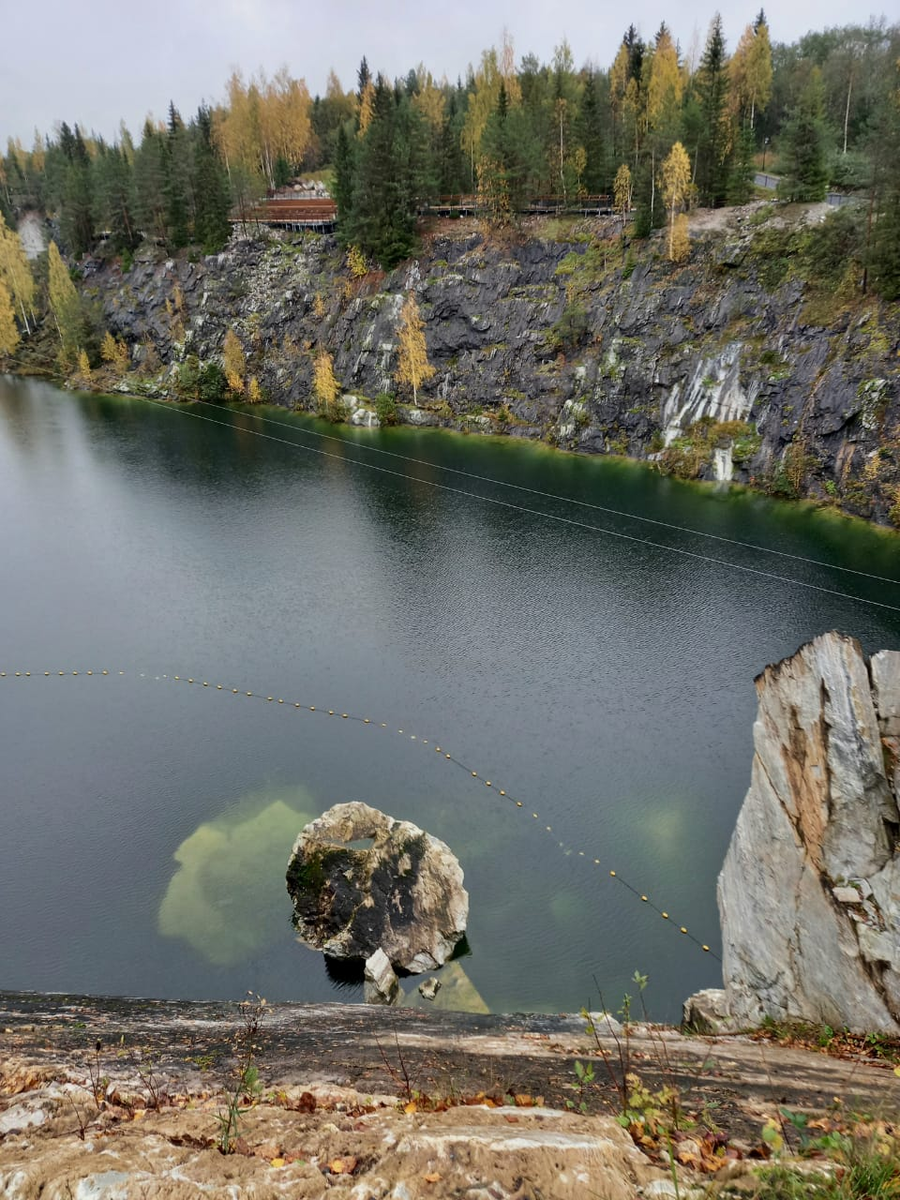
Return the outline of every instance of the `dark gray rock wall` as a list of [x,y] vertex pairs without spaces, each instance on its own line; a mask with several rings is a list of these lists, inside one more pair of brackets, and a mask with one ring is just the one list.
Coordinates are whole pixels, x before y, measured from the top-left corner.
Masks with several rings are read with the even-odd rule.
[[[371,405],[380,391],[397,392],[397,321],[405,293],[414,291],[423,315],[434,377],[420,392],[420,412],[401,406],[400,419],[541,439],[568,449],[651,458],[669,444],[700,449],[691,474],[751,483],[780,493],[827,498],[860,515],[887,522],[900,484],[900,323],[897,305],[836,306],[827,324],[813,323],[805,284],[790,276],[774,290],[763,287],[747,230],[738,238],[709,234],[694,242],[689,264],[675,268],[650,249],[636,266],[610,243],[519,240],[496,245],[475,234],[434,238],[421,256],[392,272],[352,281],[337,245],[328,237],[262,234],[235,238],[224,253],[197,261],[163,260],[146,250],[126,275],[111,266],[89,275],[84,286],[98,297],[111,330],[129,342],[151,378],[143,386],[175,395],[177,364],[193,353],[204,361],[219,357],[227,328],[235,329],[267,401],[289,407],[314,409],[311,362],[320,345],[329,349],[356,423],[375,423]],[[750,436],[721,425],[742,421]],[[697,443],[704,418],[712,437]]]

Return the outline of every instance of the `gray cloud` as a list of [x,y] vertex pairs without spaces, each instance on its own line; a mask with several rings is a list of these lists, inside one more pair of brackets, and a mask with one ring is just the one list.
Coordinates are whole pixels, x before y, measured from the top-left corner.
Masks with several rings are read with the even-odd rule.
[[[556,43],[567,36],[577,65],[589,60],[608,67],[629,21],[649,39],[664,19],[686,50],[697,27],[702,42],[715,8],[682,10],[650,0],[635,0],[629,5],[598,4],[595,0],[570,0],[565,6],[492,0],[455,0],[449,5],[407,0],[333,0],[329,4],[287,0],[159,0],[151,4],[126,0],[46,0],[42,5],[8,4],[4,16],[4,69],[0,76],[0,145],[16,135],[30,148],[35,125],[44,133],[63,119],[112,138],[122,117],[136,136],[148,111],[163,117],[171,97],[185,116],[193,112],[202,100],[218,100],[233,66],[250,75],[261,65],[269,74],[286,62],[292,73],[305,78],[311,94],[324,90],[329,67],[334,67],[345,87],[353,86],[358,62],[365,53],[372,68],[394,77],[421,61],[437,75],[454,79],[508,28],[518,56],[532,51],[546,61]],[[839,0],[798,0],[767,11],[773,41],[792,41],[808,30],[868,19]],[[742,29],[757,13],[761,0],[740,3],[730,0],[721,9],[729,47],[733,49]]]

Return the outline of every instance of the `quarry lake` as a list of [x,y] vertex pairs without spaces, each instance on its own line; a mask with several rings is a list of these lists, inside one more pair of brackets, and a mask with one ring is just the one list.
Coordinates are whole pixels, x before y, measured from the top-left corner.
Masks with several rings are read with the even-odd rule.
[[[900,648],[900,587],[874,576],[900,580],[900,538],[864,525],[746,493],[683,485],[632,463],[567,456],[538,445],[410,429],[348,430],[270,409],[177,408],[140,400],[79,395],[0,377],[0,838],[0,988],[172,997],[322,1000],[360,998],[361,988],[330,980],[320,955],[295,942],[283,872],[300,827],[334,803],[358,798],[443,838],[461,861],[471,898],[466,975],[491,1011],[564,1010],[619,1004],[635,970],[647,974],[650,1014],[671,1020],[690,991],[719,982],[715,882],[750,775],[756,674],[815,634],[835,628],[857,636],[866,651]],[[713,950],[708,955],[677,930],[681,924]],[[639,895],[671,914],[665,921]]]

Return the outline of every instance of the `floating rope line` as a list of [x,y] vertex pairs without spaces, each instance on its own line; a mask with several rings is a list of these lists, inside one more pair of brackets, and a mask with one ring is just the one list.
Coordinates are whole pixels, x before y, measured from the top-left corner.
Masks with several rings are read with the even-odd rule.
[[[242,428],[241,432],[288,446],[294,449],[416,483],[488,504],[648,547],[793,586],[829,595],[852,602],[900,613],[900,606],[849,594],[839,590],[781,575],[777,573],[644,538],[618,530],[607,529],[573,518],[546,512],[409,474],[303,444],[262,431]],[[143,402],[234,431],[237,427],[232,423],[215,419],[165,401],[158,401],[143,397]]]
[[[446,747],[402,728],[394,730],[392,725],[368,717],[303,703],[192,677],[164,674],[157,676],[142,672],[101,670],[42,672],[0,670],[0,679],[51,678],[86,676],[93,677],[131,677],[162,682],[192,685],[287,708],[305,714],[339,718],[403,737],[405,741],[429,748],[440,757],[441,761],[449,763],[464,771],[471,781],[478,783],[523,812],[529,811],[533,821],[540,823],[545,819],[508,791],[453,755]],[[615,869],[607,869],[608,877],[621,885],[705,953],[721,962],[719,955],[650,899],[649,895],[634,886]],[[593,867],[604,869],[600,859],[590,856],[587,851],[577,849],[558,839],[549,823],[542,827],[567,857],[576,857]]]
[[[503,480],[409,455],[402,454],[362,442],[353,441],[317,430],[298,426],[258,413],[247,413],[239,409],[229,409],[234,415],[245,416],[304,435],[338,443],[413,464],[447,472],[477,481],[572,505],[662,527],[671,530],[785,558],[807,564],[900,586],[900,580],[844,566],[706,531],[680,525],[628,511]],[[222,406],[201,400],[191,401],[221,411]]]

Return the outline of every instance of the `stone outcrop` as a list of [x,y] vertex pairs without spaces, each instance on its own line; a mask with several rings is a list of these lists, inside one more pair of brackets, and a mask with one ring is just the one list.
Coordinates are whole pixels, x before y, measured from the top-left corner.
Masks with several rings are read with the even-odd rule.
[[750,208],[717,215],[730,228],[693,232],[691,260],[675,267],[649,243],[636,262],[610,247],[619,230],[615,221],[593,220],[568,241],[524,236],[501,243],[462,226],[457,234],[429,238],[420,256],[390,272],[353,280],[332,237],[237,234],[223,254],[197,259],[167,259],[151,246],[140,249],[129,272],[86,263],[84,289],[99,301],[109,330],[127,342],[145,378],[129,377],[120,386],[177,397],[192,355],[204,363],[220,360],[226,329],[237,332],[268,401],[291,408],[313,409],[312,368],[316,346],[332,352],[347,419],[358,425],[376,425],[375,396],[397,392],[397,322],[404,295],[412,290],[421,309],[434,378],[420,390],[418,409],[399,392],[396,420],[539,439],[567,449],[650,458],[667,448],[706,478],[734,479],[786,494],[810,494],[886,522],[900,481],[900,458],[876,453],[900,420],[898,325],[890,307],[873,300],[860,312],[835,305],[833,316],[817,316],[807,286],[792,274],[775,284],[768,237],[781,219]]
[[883,651],[867,662],[856,639],[830,632],[805,645],[794,656],[766,669],[756,681],[760,706],[755,726],[752,778],[719,879],[718,895],[723,937],[723,971],[728,1014],[744,1024],[756,1024],[765,1017],[810,1020],[858,1031],[900,1031],[900,870],[898,797],[900,737],[900,653]]
[[[367,960],[380,949],[390,965],[415,974],[435,969],[448,960],[464,935],[468,916],[468,901],[460,865],[446,844],[409,822],[399,821],[360,802],[336,805],[302,830],[293,849],[287,873],[287,886],[294,905],[293,921],[301,939],[333,958]],[[369,846],[351,845],[368,840]]]
[[393,1005],[399,996],[399,981],[386,954],[379,948],[365,961],[364,976],[364,999],[367,1004]]

